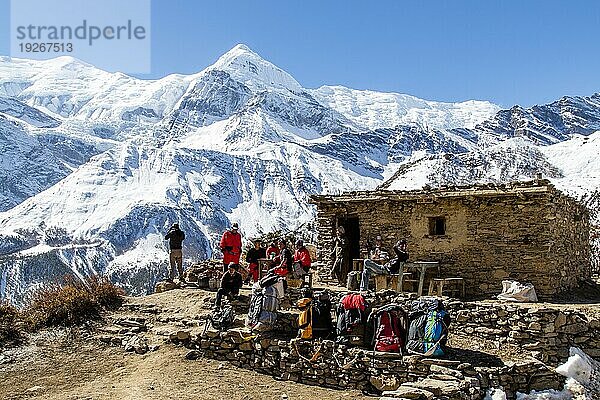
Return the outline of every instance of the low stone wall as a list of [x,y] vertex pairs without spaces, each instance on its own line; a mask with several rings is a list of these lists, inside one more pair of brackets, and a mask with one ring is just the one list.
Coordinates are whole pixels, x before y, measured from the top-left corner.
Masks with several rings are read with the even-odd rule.
[[492,367],[475,367],[461,360],[430,359],[418,356],[401,357],[396,354],[373,352],[336,344],[331,341],[292,341],[275,338],[257,337],[238,329],[222,332],[208,330],[203,334],[193,335],[185,345],[206,357],[230,362],[234,365],[296,382],[340,389],[364,389],[371,384],[381,390],[417,393],[423,392],[426,399],[443,395],[447,399],[481,399],[488,387],[503,387],[511,399],[517,391],[526,392],[560,386],[563,379],[541,363],[533,361]]
[[[371,384],[381,390],[392,390],[418,398],[420,391],[427,393],[422,398],[445,393],[447,399],[480,399],[488,388],[503,388],[512,400],[517,391],[528,393],[532,390],[560,389],[565,381],[545,363],[555,366],[567,359],[569,346],[576,346],[593,356],[600,356],[600,322],[597,317],[563,305],[523,304],[492,302],[464,302],[454,299],[443,298],[445,305],[451,315],[450,339],[459,335],[493,341],[499,350],[510,345],[529,351],[534,356],[519,363],[505,363],[497,357],[471,349],[451,351],[452,360],[428,359],[417,356],[400,357],[394,354],[381,353],[338,345],[331,341],[291,341],[296,336],[298,311],[293,308],[279,312],[278,322],[274,330],[266,335],[256,336],[238,328],[223,332],[211,330],[185,337],[184,343],[199,355],[230,362],[235,365],[284,379],[307,384],[343,389],[364,389]],[[364,296],[373,308],[393,302],[401,304],[408,312],[416,294],[399,294],[393,291],[382,291]],[[293,305],[300,296],[300,290],[290,288],[286,295],[286,307]],[[334,309],[345,292],[329,292]],[[487,355],[491,361],[482,361]]]
[[[514,345],[531,352],[532,356],[542,361],[557,365],[567,360],[569,347],[574,346],[580,348],[592,357],[600,357],[600,313],[591,314],[563,305],[488,302],[463,302],[456,299],[444,298],[444,304],[450,313],[452,321],[449,332],[469,336],[481,338],[495,342],[500,346],[504,344]],[[367,301],[374,308],[394,302],[400,304],[408,311],[412,301],[418,297],[412,293],[400,294],[390,290],[365,295]],[[332,304],[337,304],[345,292],[331,293]],[[299,295],[291,290],[289,296],[293,305]]]
[[496,341],[500,344],[506,343],[516,345],[531,351],[533,356],[542,360],[556,364],[568,359],[568,350],[570,346],[579,347],[592,357],[600,357],[600,317],[587,315],[580,311],[560,306],[523,305],[479,302],[481,303],[463,303],[451,310],[453,322],[452,331],[459,331],[463,334]]

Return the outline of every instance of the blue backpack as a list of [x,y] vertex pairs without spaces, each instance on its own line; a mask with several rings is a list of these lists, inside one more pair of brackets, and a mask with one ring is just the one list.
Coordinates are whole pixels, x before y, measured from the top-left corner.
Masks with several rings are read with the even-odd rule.
[[443,303],[438,299],[424,297],[415,301],[411,305],[410,322],[409,327],[408,338],[406,346],[409,353],[431,356],[443,356],[446,351],[446,346],[448,330],[450,323],[450,315],[444,308]]

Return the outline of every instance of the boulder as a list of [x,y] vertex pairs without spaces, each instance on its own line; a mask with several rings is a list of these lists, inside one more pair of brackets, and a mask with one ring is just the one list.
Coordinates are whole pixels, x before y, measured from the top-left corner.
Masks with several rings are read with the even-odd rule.
[[397,389],[400,385],[400,383],[396,377],[392,376],[371,376],[369,380],[372,385],[376,388],[381,391],[392,391]]
[[155,289],[155,293],[160,293],[178,288],[178,286],[173,282],[165,281],[161,281],[156,284]]
[[383,398],[400,399],[423,400],[430,400],[434,399],[435,394],[426,390],[412,387],[402,386],[397,389],[393,391],[384,391],[382,395]]

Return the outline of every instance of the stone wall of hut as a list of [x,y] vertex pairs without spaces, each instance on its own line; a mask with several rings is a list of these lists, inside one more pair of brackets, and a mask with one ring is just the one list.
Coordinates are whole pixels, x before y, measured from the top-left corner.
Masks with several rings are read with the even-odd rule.
[[[317,219],[321,260],[329,266],[332,241],[338,218],[358,216],[360,227],[360,246],[364,257],[369,242],[373,243],[376,236],[380,235],[391,254],[393,244],[400,238],[407,238],[412,261],[423,260],[440,261],[442,277],[464,277],[468,295],[497,295],[501,290],[501,280],[508,279],[534,283],[538,296],[546,298],[576,286],[579,280],[590,277],[588,217],[581,205],[551,187],[544,190],[525,192],[499,192],[493,195],[473,195],[437,197],[433,194],[395,199],[390,196],[374,196],[366,200],[354,199],[350,201],[318,202]],[[445,233],[441,235],[430,235],[431,218],[445,218]]]

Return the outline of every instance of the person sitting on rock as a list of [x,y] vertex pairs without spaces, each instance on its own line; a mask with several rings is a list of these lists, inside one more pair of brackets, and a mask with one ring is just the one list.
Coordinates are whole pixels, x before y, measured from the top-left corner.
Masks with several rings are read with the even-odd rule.
[[296,250],[294,254],[293,261],[295,263],[299,263],[303,269],[305,273],[309,273],[310,268],[312,262],[310,254],[308,250],[304,245],[303,240],[299,239],[295,242],[296,246]]
[[239,266],[238,264],[231,262],[228,266],[227,271],[223,275],[221,281],[221,286],[218,290],[216,296],[215,309],[219,309],[221,306],[222,297],[225,295],[231,298],[237,297],[239,295],[239,291],[242,286],[242,275],[238,272]]
[[279,254],[274,260],[276,267],[272,269],[269,273],[274,273],[281,276],[285,276],[293,271],[293,256],[291,252],[287,247],[287,241],[284,239],[280,239],[278,243],[279,249]]

